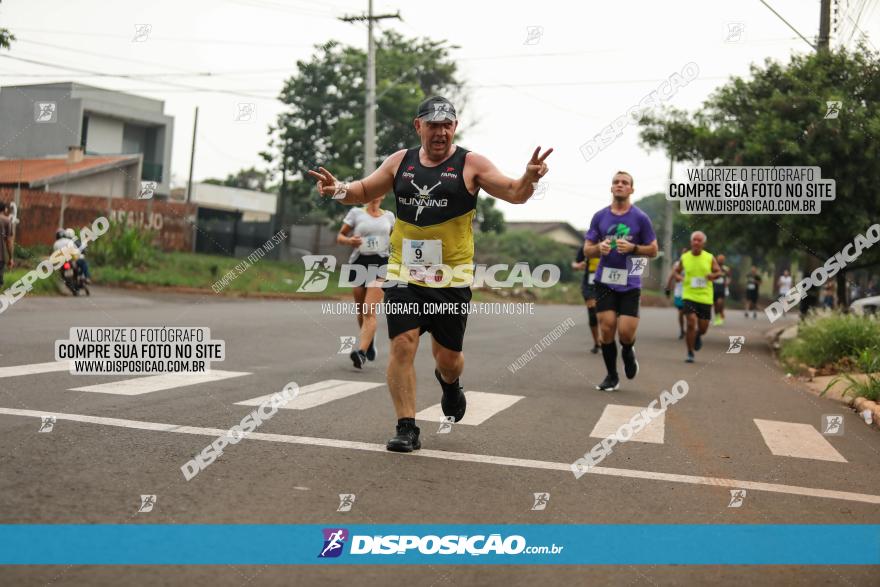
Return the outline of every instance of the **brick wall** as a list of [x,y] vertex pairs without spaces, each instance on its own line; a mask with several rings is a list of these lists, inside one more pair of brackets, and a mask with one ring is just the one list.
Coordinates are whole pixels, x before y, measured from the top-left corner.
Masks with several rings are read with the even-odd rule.
[[[192,251],[193,223],[196,217],[197,205],[160,201],[86,196],[66,194],[65,198],[63,226],[78,229],[91,225],[96,218],[104,216],[111,220],[122,221],[155,230],[160,238],[158,244],[163,250]],[[19,222],[16,232],[16,242],[24,246],[40,244],[52,244],[55,240],[55,233],[61,223],[62,194],[37,190],[21,189],[18,213]],[[0,187],[0,201],[10,203],[15,201],[15,189]]]

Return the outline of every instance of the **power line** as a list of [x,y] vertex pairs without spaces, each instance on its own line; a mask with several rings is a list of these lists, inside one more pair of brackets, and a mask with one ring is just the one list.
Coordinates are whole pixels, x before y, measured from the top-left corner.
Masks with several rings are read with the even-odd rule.
[[781,20],[813,49],[815,50],[816,46],[805,37],[792,25],[774,9],[764,0],[758,0],[763,4]]
[[[273,74],[274,73],[289,72],[294,68],[290,66],[285,68],[280,68],[260,70],[245,70],[214,72],[209,71],[203,72],[197,72],[187,71],[182,68],[178,68],[178,72],[144,73],[131,73],[125,75],[137,75],[141,77],[215,77],[231,75]],[[23,42],[62,50],[66,52],[73,52],[126,62],[158,66],[164,66],[168,64],[111,55],[65,46],[25,39],[17,39],[16,42]],[[22,74],[23,77],[45,77],[51,74]],[[108,74],[91,74],[95,75],[110,75]]]
[[[853,26],[848,39],[846,45],[849,45],[857,29],[861,34],[864,39],[868,41],[875,50],[876,52],[877,48],[868,39],[867,35],[858,25],[858,23],[866,6],[867,6],[869,1],[865,0],[862,4],[857,15],[855,21],[847,13],[847,17],[853,24]],[[873,12],[873,5],[871,10]]]
[[[188,44],[199,43],[230,45],[244,45],[268,47],[288,47],[297,48],[314,47],[314,44],[298,44],[274,42],[243,41],[239,40],[223,39],[203,39],[184,37],[171,37],[150,35],[150,41],[162,41],[179,42]],[[131,35],[122,35],[109,33],[74,31],[59,30],[37,29],[15,27],[16,32],[29,32],[59,35],[99,37],[122,39],[131,40]]]
[[318,10],[317,7],[306,8],[280,4],[263,0],[225,0],[227,3],[256,8],[296,14],[304,16],[309,16],[321,18],[334,18],[331,11]]
[[[477,88],[481,89],[496,88],[531,87],[547,87],[568,86],[591,85],[605,85],[655,83],[662,81],[655,78],[651,79],[613,80],[593,80],[566,82],[542,82],[509,84],[505,83],[493,84],[464,84],[469,88]],[[728,79],[728,76],[701,76],[692,81],[705,80],[721,80]]]
[[[137,75],[125,74],[111,74],[69,66],[48,63],[43,61],[14,56],[4,53],[0,53],[0,57],[44,66],[90,74],[100,77],[118,78],[129,79],[140,81],[148,81]],[[150,81],[175,87],[199,91],[205,91],[230,94],[242,97],[261,99],[268,99],[265,97],[237,91],[230,91],[193,86],[155,79]]]

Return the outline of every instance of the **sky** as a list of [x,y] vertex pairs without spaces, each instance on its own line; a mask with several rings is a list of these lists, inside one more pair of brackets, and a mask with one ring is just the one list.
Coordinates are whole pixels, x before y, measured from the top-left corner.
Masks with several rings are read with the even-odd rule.
[[[686,69],[697,76],[675,91],[665,104],[692,111],[732,76],[748,76],[749,66],[770,59],[786,62],[791,55],[812,52],[810,45],[759,0],[658,2],[649,0],[618,0],[614,2],[480,2],[456,0],[395,2],[375,0],[374,14],[399,13],[403,20],[385,20],[379,25],[409,36],[445,40],[459,47],[452,52],[470,98],[460,117],[460,129],[466,132],[463,145],[490,158],[508,176],[520,177],[535,146],[553,147],[544,195],[520,206],[497,202],[508,220],[563,220],[583,229],[594,212],[610,202],[610,180],[616,169],[628,170],[634,177],[635,199],[664,190],[670,162],[664,152],[640,146],[637,126],[631,125],[612,143],[587,161],[579,148],[671,76]],[[308,59],[316,46],[332,39],[366,49],[366,26],[339,21],[338,17],[365,13],[367,0],[185,0],[117,1],[1,0],[0,23],[18,37],[11,51],[0,51],[0,86],[73,81],[163,100],[165,113],[175,118],[171,183],[184,184],[189,172],[194,108],[200,107],[193,179],[218,178],[250,166],[265,167],[257,153],[267,148],[267,130],[284,106],[276,99],[285,79],[294,73],[296,59]],[[853,47],[863,33],[872,47],[880,45],[880,0],[839,0],[838,22],[831,45]],[[820,0],[774,0],[766,2],[811,43],[818,34]],[[255,114],[249,123],[235,120],[240,103],[254,103]],[[683,176],[684,165],[675,165],[674,175]],[[15,59],[27,59],[52,65],[40,65]]]

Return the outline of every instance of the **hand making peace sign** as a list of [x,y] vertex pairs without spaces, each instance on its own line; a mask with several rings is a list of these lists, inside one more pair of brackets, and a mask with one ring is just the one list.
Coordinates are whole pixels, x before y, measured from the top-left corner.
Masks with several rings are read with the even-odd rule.
[[318,167],[318,171],[309,170],[308,174],[317,180],[317,187],[318,193],[322,196],[334,196],[337,192],[339,186],[335,177],[326,169],[322,167]]
[[548,149],[543,155],[540,155],[540,151],[541,147],[539,145],[535,150],[528,164],[526,173],[533,181],[537,181],[547,173],[549,169],[547,165],[544,161],[553,151],[553,148]]

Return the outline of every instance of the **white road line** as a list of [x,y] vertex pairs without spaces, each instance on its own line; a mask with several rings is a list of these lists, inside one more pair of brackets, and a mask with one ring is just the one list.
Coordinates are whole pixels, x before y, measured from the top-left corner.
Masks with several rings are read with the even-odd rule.
[[[304,410],[360,393],[364,391],[385,385],[384,383],[379,383],[359,381],[327,380],[305,386],[300,388],[297,397],[279,408],[284,409]],[[235,405],[258,406],[270,398],[273,394],[263,396],[235,403]]]
[[813,426],[807,424],[755,419],[754,420],[766,444],[774,455],[838,462],[848,462]]
[[[456,424],[471,425],[477,425],[481,424],[494,415],[510,407],[523,398],[524,396],[472,391],[465,392],[467,400],[467,410],[463,419]],[[444,421],[445,417],[439,403],[420,411],[416,415],[416,420],[423,420],[439,422]]]
[[170,389],[248,375],[250,372],[236,372],[216,370],[212,370],[204,373],[185,373],[165,374],[143,377],[74,388],[69,391],[76,391],[102,393],[120,395],[140,395]]
[[53,361],[51,362],[0,367],[0,378],[55,372],[65,371],[69,371],[69,361]]
[[[807,487],[721,478],[664,473],[596,466],[587,470],[586,474],[672,482],[719,487],[726,487],[785,494],[876,504],[880,504],[880,495],[875,495]],[[417,457],[558,471],[571,474],[570,464],[526,459],[422,449],[408,455],[389,454],[384,445],[352,441],[252,432],[247,438],[266,441],[333,448],[345,448],[386,454],[391,458]],[[7,408],[0,408],[0,415],[20,416],[39,418],[53,414],[55,419],[135,429],[190,434],[215,437],[228,432],[223,429],[196,427],[92,416]]]
[[[633,416],[644,409],[644,407],[607,404],[601,416],[590,433],[590,437],[605,438],[613,436],[622,425],[628,423]],[[640,431],[632,436],[629,441],[664,444],[665,414],[661,415],[652,420]]]

